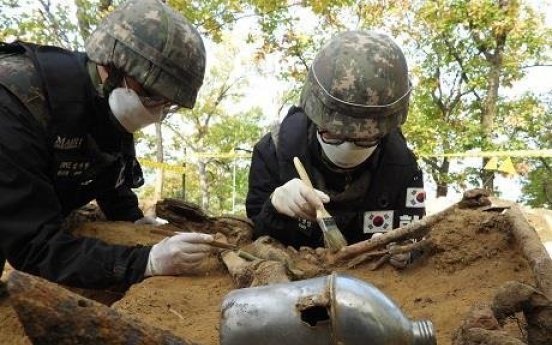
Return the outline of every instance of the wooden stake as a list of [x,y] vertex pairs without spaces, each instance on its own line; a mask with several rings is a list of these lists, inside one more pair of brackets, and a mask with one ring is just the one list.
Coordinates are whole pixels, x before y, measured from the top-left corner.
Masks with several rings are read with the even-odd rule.
[[335,261],[342,261],[371,251],[377,248],[381,248],[392,242],[400,242],[406,239],[422,239],[429,231],[431,226],[445,218],[451,214],[456,210],[456,204],[438,213],[426,217],[420,220],[390,231],[374,239],[367,240],[356,243],[343,248],[335,254]]
[[512,226],[512,231],[517,241],[533,272],[537,285],[538,289],[552,300],[552,260],[534,228],[529,224],[519,206],[514,204],[505,214]]

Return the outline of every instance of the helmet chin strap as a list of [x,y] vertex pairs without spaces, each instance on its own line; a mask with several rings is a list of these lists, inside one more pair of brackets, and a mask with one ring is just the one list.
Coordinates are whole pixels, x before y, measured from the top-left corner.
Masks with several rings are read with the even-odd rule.
[[110,93],[116,88],[120,86],[123,80],[124,76],[121,70],[113,66],[109,66],[107,69],[108,73],[107,78],[103,82],[102,90],[104,97],[109,97]]

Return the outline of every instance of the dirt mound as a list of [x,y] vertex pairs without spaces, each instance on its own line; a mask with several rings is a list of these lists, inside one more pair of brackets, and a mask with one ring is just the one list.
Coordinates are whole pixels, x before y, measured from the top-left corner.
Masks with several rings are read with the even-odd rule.
[[[531,270],[511,232],[511,226],[504,215],[498,212],[487,212],[472,210],[458,210],[430,228],[428,237],[432,239],[434,245],[431,253],[426,253],[405,270],[399,272],[387,264],[372,272],[367,263],[355,268],[341,271],[374,284],[396,302],[407,316],[413,319],[428,319],[434,323],[438,344],[452,344],[452,335],[459,328],[466,313],[474,306],[490,303],[496,290],[508,281],[518,281],[534,286],[535,281]],[[177,335],[204,345],[219,343],[220,306],[225,295],[235,287],[234,282],[215,255],[207,265],[209,273],[190,277],[154,277],[134,286],[111,307],[147,323],[172,332]],[[81,233],[105,239],[112,243],[153,243],[159,240],[159,236],[150,234],[147,227],[134,230],[126,224],[120,223],[107,227],[101,223],[87,223],[80,228]],[[29,344],[6,299],[0,300],[0,344]],[[520,328],[514,319],[505,329],[522,340]]]

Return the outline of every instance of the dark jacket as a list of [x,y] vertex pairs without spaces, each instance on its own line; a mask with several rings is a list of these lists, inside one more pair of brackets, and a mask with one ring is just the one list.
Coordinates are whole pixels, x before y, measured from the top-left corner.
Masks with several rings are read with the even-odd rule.
[[133,136],[121,130],[111,117],[106,100],[100,98],[92,84],[85,55],[56,48],[30,45],[1,46],[4,52],[0,57],[0,257],[4,256],[14,268],[64,284],[83,287],[96,288],[118,285],[127,286],[142,279],[150,248],[138,246],[132,247],[108,245],[96,239],[76,238],[61,230],[62,218],[73,210],[95,199],[110,220],[134,221],[142,217],[137,198],[131,189],[143,184],[142,172],[135,158]]
[[249,176],[249,189],[246,201],[247,215],[255,222],[255,237],[269,235],[288,245],[296,247],[305,246],[317,247],[324,245],[321,231],[317,224],[304,220],[297,220],[277,212],[270,201],[270,195],[278,187],[290,180],[298,177],[293,164],[293,156],[299,157],[311,178],[314,187],[330,195],[330,202],[326,205],[349,244],[370,238],[373,233],[386,231],[404,225],[425,215],[423,184],[423,177],[412,152],[408,148],[404,138],[398,129],[385,136],[369,159],[354,170],[341,171],[324,160],[320,154],[321,149],[316,137],[316,127],[299,108],[293,106],[277,130],[264,136],[255,146]]

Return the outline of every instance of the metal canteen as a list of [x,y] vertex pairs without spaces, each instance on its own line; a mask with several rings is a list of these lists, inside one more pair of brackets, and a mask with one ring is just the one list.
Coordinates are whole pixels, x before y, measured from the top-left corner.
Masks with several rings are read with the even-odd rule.
[[350,276],[334,273],[327,276],[293,282],[276,284],[260,287],[237,289],[226,295],[222,304],[220,338],[220,345],[300,345],[367,345],[437,345],[431,320],[411,321],[406,317],[395,303],[382,292],[371,284]]

